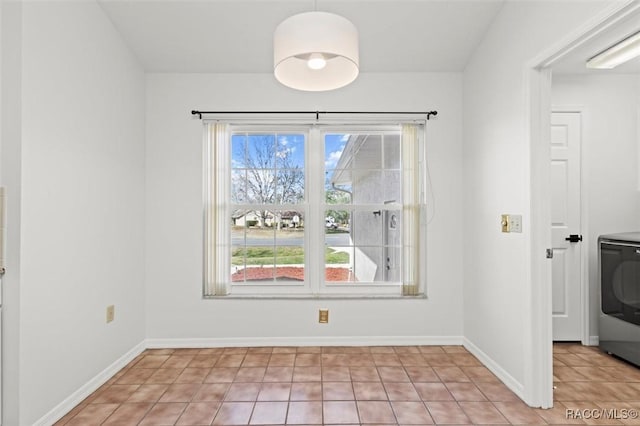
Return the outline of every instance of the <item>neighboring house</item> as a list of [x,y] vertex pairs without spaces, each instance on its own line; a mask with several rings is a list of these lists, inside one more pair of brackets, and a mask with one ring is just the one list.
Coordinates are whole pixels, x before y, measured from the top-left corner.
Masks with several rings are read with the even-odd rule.
[[304,225],[303,217],[301,213],[296,211],[285,211],[280,214],[279,219],[282,227],[295,228],[303,227]]
[[[236,212],[232,215],[232,221],[233,225],[239,227],[256,226],[260,227],[263,226],[262,222],[262,218],[254,211],[242,211]],[[269,219],[267,217],[267,222]]]
[[270,212],[268,212],[263,224],[263,219],[259,213],[255,211],[237,211],[232,216],[232,220],[233,226],[240,227],[250,227],[254,226],[259,227],[267,226],[270,227],[278,224],[282,227],[295,228],[303,227],[304,223],[301,212],[292,211],[285,211],[278,215],[275,215]]

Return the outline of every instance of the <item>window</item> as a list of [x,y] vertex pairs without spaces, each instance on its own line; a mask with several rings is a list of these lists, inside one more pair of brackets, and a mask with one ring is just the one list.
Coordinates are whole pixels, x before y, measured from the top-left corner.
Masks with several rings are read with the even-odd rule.
[[421,147],[416,125],[351,127],[309,126],[238,126],[217,123],[209,124],[205,150],[205,296],[242,295],[419,295],[420,236],[425,232],[420,225],[422,179],[420,159],[425,152]]

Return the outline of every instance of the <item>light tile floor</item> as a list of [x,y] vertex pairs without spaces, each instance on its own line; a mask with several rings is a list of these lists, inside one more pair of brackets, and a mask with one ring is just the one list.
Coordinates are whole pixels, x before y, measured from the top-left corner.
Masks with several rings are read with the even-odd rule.
[[[640,424],[640,420],[630,418],[640,407],[640,369],[600,352],[596,348],[570,344],[554,344],[555,405],[553,409],[543,410],[528,407],[473,356],[460,346],[346,347],[286,347],[147,350],[59,421],[56,425],[261,425],[374,424],[397,425],[455,424]],[[583,414],[582,419],[567,419],[567,412]],[[594,419],[607,413],[614,420]]]

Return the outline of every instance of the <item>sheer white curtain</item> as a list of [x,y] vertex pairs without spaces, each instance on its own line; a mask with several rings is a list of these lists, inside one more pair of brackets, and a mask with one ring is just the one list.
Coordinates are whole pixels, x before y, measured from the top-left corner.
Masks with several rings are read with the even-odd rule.
[[230,160],[228,138],[228,125],[223,123],[211,123],[209,127],[208,137],[205,142],[204,155],[205,178],[204,187],[205,213],[204,274],[204,296],[218,296],[227,295],[229,291],[230,259],[230,238],[226,224],[230,220],[229,203],[229,170]]
[[421,244],[421,229],[420,222],[421,200],[421,180],[422,174],[420,170],[422,163],[419,159],[424,151],[423,140],[420,136],[420,126],[416,124],[403,124],[401,131],[403,166],[403,265],[404,264],[402,294],[408,296],[420,295],[421,265],[421,252],[424,248]]

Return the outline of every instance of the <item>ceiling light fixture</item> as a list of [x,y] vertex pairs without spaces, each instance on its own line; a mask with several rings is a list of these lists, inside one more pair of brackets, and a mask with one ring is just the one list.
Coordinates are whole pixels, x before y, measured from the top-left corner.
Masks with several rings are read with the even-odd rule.
[[611,69],[639,56],[640,56],[640,32],[637,32],[603,51],[587,61],[586,67],[592,69]]
[[341,16],[331,13],[314,11],[291,16],[278,25],[274,33],[274,73],[277,80],[285,86],[304,91],[327,91],[346,86],[357,78],[359,71],[359,53],[358,32],[353,23]]

